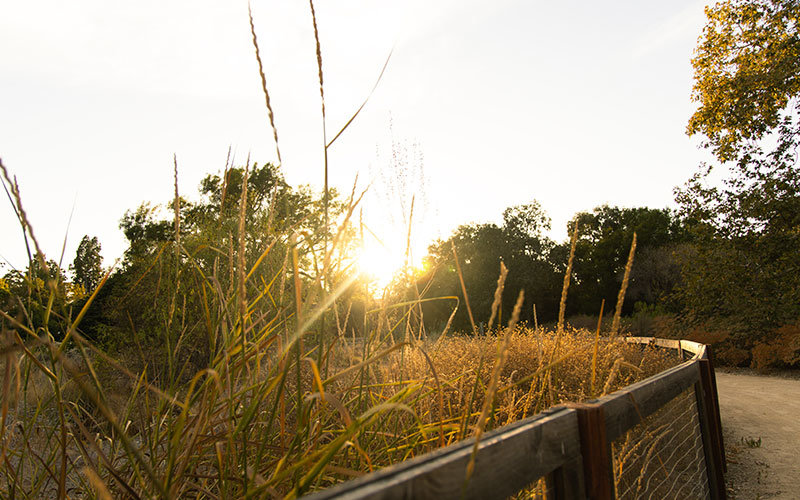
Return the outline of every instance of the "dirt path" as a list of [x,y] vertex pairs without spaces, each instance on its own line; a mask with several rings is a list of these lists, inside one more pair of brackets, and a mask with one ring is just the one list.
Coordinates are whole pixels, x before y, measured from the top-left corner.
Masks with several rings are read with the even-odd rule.
[[738,499],[800,499],[800,380],[732,372],[717,371],[716,375],[723,429],[728,461],[728,472],[726,480],[731,497]]

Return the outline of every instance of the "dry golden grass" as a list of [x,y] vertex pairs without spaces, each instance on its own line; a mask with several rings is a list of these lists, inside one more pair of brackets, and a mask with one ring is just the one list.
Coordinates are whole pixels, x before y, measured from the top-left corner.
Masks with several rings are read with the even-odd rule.
[[[505,342],[504,336],[454,336],[436,341],[419,342],[392,353],[369,370],[368,383],[362,387],[374,401],[387,401],[412,387],[414,393],[404,401],[408,411],[392,420],[393,425],[374,433],[361,445],[368,460],[351,455],[340,467],[356,470],[394,463],[474,435],[485,407],[491,408],[484,421],[487,428],[494,428],[535,414],[553,405],[585,400],[602,394],[592,393],[591,384],[595,334],[585,330],[567,330],[560,335],[556,352],[557,334],[519,326],[507,337],[506,358],[499,373],[495,399],[487,404],[485,397],[490,390],[493,367]],[[608,393],[657,373],[680,362],[675,353],[601,338],[597,346],[597,378]],[[538,362],[536,354],[541,348],[545,360],[553,358],[559,369],[552,379],[553,398],[546,386],[547,364]],[[360,361],[358,350],[344,345],[336,357],[344,366]],[[341,385],[333,390],[339,397],[355,387],[354,380],[341,380]]]
[[[408,344],[395,344],[388,335],[347,342],[341,337],[319,357],[319,345],[311,337],[286,349],[291,336],[276,330],[261,344],[231,336],[228,346],[231,353],[165,398],[148,387],[145,369],[131,377],[120,373],[111,361],[92,356],[102,394],[87,385],[87,366],[79,368],[67,358],[58,358],[56,379],[51,381],[32,368],[32,357],[25,356],[20,365],[31,372],[17,390],[7,390],[10,420],[2,443],[9,453],[2,491],[59,496],[68,490],[103,497],[105,487],[114,496],[157,494],[203,498],[238,496],[248,492],[267,497],[290,497],[339,482],[534,414],[552,405],[594,397],[591,386],[594,365],[598,384],[607,392],[658,372],[680,361],[674,354],[601,338],[595,353],[595,334],[589,331],[567,329],[559,333],[518,327],[481,336],[451,336]],[[377,324],[395,324],[398,319],[385,311]],[[30,352],[41,357],[53,352],[43,345]],[[413,303],[399,316],[409,316]],[[51,472],[64,470],[63,480]]]
[[[592,332],[581,330],[565,332],[553,357],[560,362],[559,378],[553,381],[556,391],[554,401],[536,389],[546,368],[537,361],[535,354],[540,347],[546,353],[551,353],[556,343],[556,332],[536,332],[529,328],[518,328],[509,338],[507,359],[501,372],[497,406],[500,411],[493,418],[501,425],[533,414],[549,406],[570,401],[579,401],[601,395],[591,393],[592,358],[594,339]],[[477,379],[479,386],[487,386],[493,360],[497,355],[501,338],[493,336],[453,337],[431,347],[429,355],[444,386],[447,415],[463,417]],[[637,346],[603,339],[598,345],[597,378],[605,384],[618,358],[642,371],[623,368],[609,388],[609,392],[657,373],[679,362],[676,355],[655,349],[642,349]],[[409,379],[425,377],[429,371],[422,352],[424,345],[407,354],[404,376]],[[435,399],[431,399],[419,409],[421,414],[434,414]],[[483,401],[483,391],[475,391],[472,409],[480,408]]]

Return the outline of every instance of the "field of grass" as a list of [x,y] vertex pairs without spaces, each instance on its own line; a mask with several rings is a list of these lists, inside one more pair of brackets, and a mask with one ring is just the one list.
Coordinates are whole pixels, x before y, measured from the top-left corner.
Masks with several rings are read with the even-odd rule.
[[283,350],[281,333],[247,345],[244,357],[233,349],[215,366],[197,373],[191,380],[164,392],[148,383],[147,372],[122,374],[113,360],[94,355],[83,358],[79,347],[59,353],[59,345],[26,346],[24,355],[7,355],[3,434],[3,496],[53,497],[58,496],[210,498],[250,497],[261,498],[291,497],[395,463],[535,413],[554,404],[597,396],[658,372],[678,362],[675,355],[602,339],[598,345],[594,389],[592,385],[595,336],[588,331],[548,332],[519,328],[484,336],[450,336],[433,341],[402,343],[365,339],[338,338],[317,364],[315,352],[319,346]]
[[[421,301],[437,299],[418,295],[414,300],[377,300],[363,313],[357,336],[352,317],[351,240],[360,228],[353,221],[359,201],[355,188],[337,220],[329,220],[326,160],[323,234],[305,234],[293,227],[274,230],[272,206],[258,225],[247,217],[247,166],[233,217],[224,211],[225,185],[209,239],[183,234],[176,173],[174,234],[158,251],[140,261],[141,268],[121,302],[161,314],[156,331],[135,335],[144,325],[130,323],[135,338],[108,348],[83,337],[80,320],[92,309],[94,294],[77,310],[57,308],[64,287],[28,276],[28,296],[0,309],[0,369],[3,379],[0,425],[0,495],[4,498],[292,498],[467,438],[479,439],[484,431],[529,416],[556,404],[595,397],[651,375],[679,362],[672,354],[612,341],[596,332],[565,327],[564,311],[572,260],[566,270],[559,323],[552,331],[517,324],[518,308],[507,325],[491,329],[496,310],[492,310],[486,335],[441,331],[429,336],[421,317]],[[31,267],[48,267],[27,217],[16,182],[0,162],[32,258]],[[261,79],[277,148],[277,136],[263,72]],[[246,235],[257,234],[264,247],[253,248]],[[64,337],[59,343],[50,328],[57,323]],[[322,60],[316,40],[322,96]],[[610,332],[619,331],[618,309]],[[633,247],[620,296],[624,296]],[[251,19],[253,40],[261,69],[255,32]],[[501,274],[495,304],[503,291]],[[143,293],[147,279],[156,283]],[[37,317],[29,304],[39,303]]]

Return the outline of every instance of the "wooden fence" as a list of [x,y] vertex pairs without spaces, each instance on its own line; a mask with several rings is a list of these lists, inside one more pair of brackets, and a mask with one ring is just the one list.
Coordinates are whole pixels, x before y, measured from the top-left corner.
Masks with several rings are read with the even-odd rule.
[[475,441],[469,439],[310,495],[308,499],[473,499],[508,498],[544,479],[544,496],[549,499],[661,498],[726,498],[724,475],[726,466],[712,354],[709,346],[682,340],[629,337],[624,341],[677,350],[684,362],[647,379],[595,400],[560,406],[485,434],[481,440],[472,477],[466,483],[465,472]]

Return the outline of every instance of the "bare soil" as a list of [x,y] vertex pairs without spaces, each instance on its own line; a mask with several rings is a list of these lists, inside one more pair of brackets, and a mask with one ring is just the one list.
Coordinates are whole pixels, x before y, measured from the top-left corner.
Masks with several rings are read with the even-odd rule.
[[740,500],[753,499],[800,499],[800,379],[793,375],[766,376],[747,370],[727,370],[719,369],[716,375],[728,467],[726,478],[729,497]]

